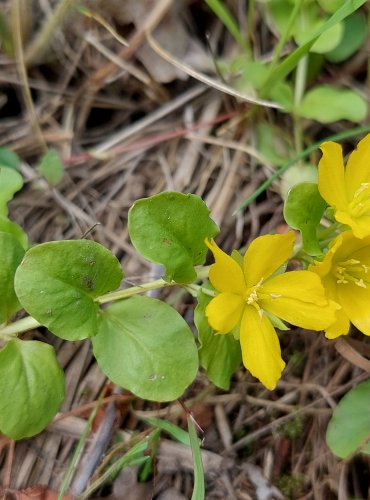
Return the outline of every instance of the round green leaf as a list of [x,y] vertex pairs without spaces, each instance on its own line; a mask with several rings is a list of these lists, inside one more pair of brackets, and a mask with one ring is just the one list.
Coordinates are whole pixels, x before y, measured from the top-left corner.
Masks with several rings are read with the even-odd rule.
[[12,339],[0,351],[0,432],[15,440],[32,436],[42,431],[56,414],[64,398],[64,374],[56,358],[54,350],[50,345],[37,341],[24,341],[17,339]]
[[267,160],[272,166],[278,166],[287,161],[291,154],[291,150],[293,149],[291,142],[291,136],[284,131],[281,127],[273,125],[266,121],[262,121],[255,126],[257,142],[257,149]]
[[347,59],[357,51],[366,40],[368,33],[368,29],[366,17],[363,12],[354,12],[352,15],[345,19],[344,24],[344,33],[341,41],[333,50],[326,54],[327,59],[332,62],[341,62]]
[[320,222],[327,204],[322,198],[318,190],[317,183],[302,182],[293,186],[289,192],[284,205],[284,217],[287,223],[293,228],[301,231],[303,247],[309,255],[314,256],[323,254],[316,234],[316,230]]
[[7,215],[8,213],[7,203],[13,198],[14,194],[22,188],[23,184],[23,179],[21,175],[18,171],[13,168],[0,165],[0,215]]
[[287,170],[284,173],[281,177],[280,189],[280,193],[284,201],[286,199],[291,188],[298,184],[305,182],[313,183],[317,184],[318,180],[318,172],[317,167],[309,164],[300,162],[292,166]]
[[100,244],[89,240],[77,240],[75,241],[61,241],[44,243],[31,248],[26,254],[16,273],[15,280],[15,289],[20,302],[27,312],[56,335],[64,339],[71,340],[83,339],[95,335],[97,331],[97,320],[98,306],[93,300],[99,296],[117,288],[121,281],[123,275],[120,263],[112,253]]
[[313,45],[310,50],[310,52],[322,54],[325,54],[339,45],[343,37],[344,29],[344,23],[342,22],[333,26],[320,35],[316,42]]
[[357,123],[366,118],[368,108],[365,99],[359,94],[353,90],[347,89],[342,89],[329,85],[322,85],[314,88],[306,93],[300,105],[297,110],[298,114],[303,117],[316,120],[322,123],[331,123],[342,119],[346,119]]
[[209,216],[209,210],[201,198],[195,195],[172,192],[166,192],[152,197],[136,201],[129,211],[128,226],[131,239],[133,244],[140,253],[150,261],[162,264],[166,267],[166,280],[181,283],[190,283],[196,278],[195,265],[203,264],[208,250],[204,243],[205,238],[211,238],[218,234],[219,230],[216,224]]
[[38,169],[41,174],[47,181],[50,185],[54,186],[58,184],[62,180],[64,173],[64,168],[60,157],[58,152],[54,149],[49,149],[42,158]]
[[341,400],[335,409],[327,429],[326,438],[327,443],[332,452],[339,457],[345,459],[355,452],[359,448],[362,453],[370,454],[370,444],[368,443],[362,447],[370,437],[370,380],[367,380],[349,391]]
[[27,235],[19,225],[10,220],[5,216],[0,216],[0,232],[8,233],[13,235],[18,241],[26,251],[28,247],[28,239]]
[[343,4],[343,0],[318,0],[318,4],[320,5],[322,9],[329,13],[335,13],[337,9],[339,9]]
[[20,307],[19,302],[14,290],[14,278],[16,270],[20,263],[24,255],[25,251],[15,236],[9,233],[0,232],[0,306],[0,324],[8,321],[11,317]]
[[94,354],[101,369],[113,382],[129,390],[140,398],[156,401],[170,401],[180,397],[196,376],[198,367],[198,355],[193,335],[189,327],[182,317],[172,307],[161,301],[143,296],[134,296],[128,299],[109,305],[101,314],[98,333],[92,340]]
[[0,147],[0,166],[13,168],[14,169],[18,170],[20,165],[21,161],[19,157],[16,153],[9,149],[4,147]]

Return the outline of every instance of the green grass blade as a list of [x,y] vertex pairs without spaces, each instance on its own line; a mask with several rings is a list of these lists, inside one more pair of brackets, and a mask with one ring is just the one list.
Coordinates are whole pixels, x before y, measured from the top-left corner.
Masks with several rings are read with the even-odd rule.
[[159,429],[165,432],[181,443],[188,446],[190,445],[190,441],[189,434],[185,431],[179,427],[172,423],[164,420],[152,417],[146,417],[142,419],[150,425]]
[[65,475],[61,486],[59,491],[58,500],[62,500],[64,495],[69,487],[78,463],[81,457],[82,451],[91,429],[94,420],[98,410],[100,406],[100,402],[101,396],[97,402],[96,405],[90,414],[85,426],[72,457]]
[[240,31],[237,23],[233,16],[225,4],[225,3],[219,0],[205,0],[205,2],[216,15],[225,26],[240,46],[245,50],[247,49],[246,41],[242,35]]
[[144,455],[153,438],[153,433],[145,437],[133,446],[130,450],[108,467],[106,468],[104,472],[96,481],[89,485],[85,491],[78,497],[78,500],[87,500],[94,491],[108,481],[111,475],[126,468],[144,464],[150,459],[150,455]]
[[187,419],[190,442],[192,453],[194,465],[194,487],[192,496],[190,500],[204,500],[205,496],[205,487],[204,474],[202,460],[201,455],[200,444],[193,419],[189,414]]

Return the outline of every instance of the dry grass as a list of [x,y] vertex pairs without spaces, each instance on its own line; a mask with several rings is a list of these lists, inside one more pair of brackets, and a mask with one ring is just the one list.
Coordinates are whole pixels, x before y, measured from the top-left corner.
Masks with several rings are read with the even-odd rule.
[[[92,237],[110,249],[121,261],[128,283],[137,284],[156,274],[157,270],[139,257],[130,244],[127,229],[127,211],[136,199],[167,190],[196,193],[204,199],[222,230],[220,241],[226,250],[246,245],[254,236],[278,230],[283,221],[281,200],[275,185],[244,212],[232,213],[266,179],[270,172],[255,146],[254,113],[264,112],[267,119],[289,131],[292,126],[290,117],[268,108],[257,108],[175,70],[171,65],[157,62],[157,72],[163,72],[163,80],[152,76],[143,54],[150,50],[146,42],[146,31],[181,20],[180,41],[167,42],[167,50],[205,73],[212,74],[202,34],[212,33],[210,43],[218,55],[228,58],[234,49],[233,41],[200,1],[174,2],[159,0],[88,2],[95,16],[85,17],[73,11],[40,46],[36,42],[56,1],[5,0],[1,8],[12,23],[16,53],[14,58],[3,52],[0,57],[0,144],[20,154],[26,185],[11,203],[11,217],[25,228],[32,242],[79,238],[93,226]],[[342,357],[320,333],[283,333],[281,340],[288,366],[276,391],[269,393],[242,369],[235,376],[229,394],[215,389],[201,373],[184,398],[185,407],[191,409],[204,432],[204,461],[208,499],[326,499],[367,498],[370,464],[363,457],[340,463],[325,446],[325,427],[339,397],[368,374]],[[42,483],[58,491],[77,441],[82,435],[90,409],[103,390],[108,397],[98,414],[72,481],[71,492],[82,492],[89,477],[103,474],[99,464],[102,455],[115,457],[117,442],[111,440],[114,434],[127,442],[133,432],[144,432],[142,416],[161,416],[183,426],[183,410],[177,403],[156,406],[110,386],[94,362],[88,342],[64,343],[42,330],[28,334],[54,343],[66,375],[67,395],[59,417],[40,436],[14,444],[0,440],[2,469],[0,477],[4,486],[16,490]],[[192,488],[192,463],[189,449],[168,439],[161,440],[153,477],[146,483],[138,483],[136,473],[123,472],[110,487],[94,494],[120,499],[190,499]],[[63,181],[54,189],[40,178],[35,167],[46,146],[55,148],[61,153],[66,169]],[[261,52],[273,43],[260,18],[256,33],[256,47]],[[193,305],[186,296],[171,296],[175,306],[191,321]],[[313,139],[323,132],[317,124],[310,127]],[[125,47],[119,37],[129,41]],[[243,2],[233,2],[243,9]]]

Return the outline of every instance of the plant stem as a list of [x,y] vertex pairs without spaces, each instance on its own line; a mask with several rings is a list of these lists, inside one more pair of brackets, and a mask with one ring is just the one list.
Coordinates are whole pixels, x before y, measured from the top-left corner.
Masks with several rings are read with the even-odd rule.
[[84,429],[79,440],[68,467],[61,486],[59,491],[58,500],[62,500],[66,491],[70,485],[71,481],[77,465],[79,461],[85,444],[91,429],[93,421],[95,418],[103,397],[103,394],[101,394],[94,408],[91,412],[87,421]]
[[304,0],[299,0],[295,2],[295,3],[286,27],[285,31],[280,38],[275,48],[275,49],[268,73],[262,86],[260,91],[261,95],[266,95],[269,91],[270,83],[270,79],[274,69],[275,69],[281,56],[282,51],[286,43],[290,36],[292,29]]
[[[174,282],[168,282],[162,279],[160,279],[143,284],[139,286],[134,286],[124,290],[120,290],[115,292],[111,292],[96,298],[95,302],[102,304],[106,303],[131,297],[131,296],[147,292],[147,291],[174,285],[181,286],[181,284]],[[0,340],[6,341],[13,337],[15,337],[19,334],[42,326],[38,321],[31,316],[26,317],[21,319],[3,327],[2,329],[0,326]],[[195,281],[208,278],[209,266],[203,266],[196,269],[197,275]],[[187,285],[184,285],[185,290]]]
[[32,317],[28,316],[23,318],[0,329],[0,340],[6,341],[13,337],[15,337],[20,333],[37,328],[42,325]]
[[294,130],[294,135],[295,149],[297,154],[301,152],[303,148],[302,131],[301,120],[299,115],[297,111],[303,97],[306,83],[306,78],[308,61],[308,57],[306,54],[299,62],[297,66],[296,73],[294,95],[294,108],[293,112]]
[[35,63],[40,59],[47,48],[57,29],[59,28],[62,21],[68,12],[73,6],[76,0],[61,0],[50,17],[46,20],[26,51],[26,64],[29,65]]
[[[147,283],[138,286],[134,286],[124,290],[120,290],[115,292],[111,292],[96,298],[95,302],[102,304],[109,302],[127,298],[132,296],[152,290],[166,287],[170,286],[179,285],[178,283],[174,282],[168,282],[160,278],[160,279]],[[209,267],[202,267],[196,270],[197,274],[196,280],[208,278]]]

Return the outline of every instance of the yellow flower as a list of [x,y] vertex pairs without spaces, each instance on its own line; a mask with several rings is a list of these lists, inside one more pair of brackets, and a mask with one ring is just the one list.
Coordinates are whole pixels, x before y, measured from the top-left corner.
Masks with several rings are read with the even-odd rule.
[[355,236],[359,238],[363,238],[370,235],[370,134],[369,134],[357,144],[357,148],[350,155],[345,168],[344,165],[341,146],[333,142],[326,142],[321,145],[321,149],[323,154],[318,166],[318,185],[320,193],[327,203],[333,207],[335,211],[335,217],[338,222],[348,225],[352,230]]
[[292,255],[295,236],[293,231],[283,235],[266,235],[255,239],[248,248],[241,265],[219,248],[213,240],[206,240],[207,245],[214,255],[215,263],[210,267],[209,279],[218,293],[207,306],[206,313],[210,326],[220,334],[228,333],[240,324],[240,340],[244,366],[269,389],[274,390],[285,364],[282,359],[278,337],[269,318],[269,313],[290,323],[307,329],[322,330],[335,321],[335,311],[338,306],[327,300],[324,289],[318,276],[310,271],[294,271],[283,274],[273,275],[288,259]]
[[348,333],[351,322],[366,335],[370,335],[370,236],[362,239],[356,238],[350,230],[338,235],[331,245],[322,262],[316,262],[308,268],[319,275],[326,290],[328,297],[343,306],[336,313],[336,322],[326,329],[326,337],[335,338],[340,335]]

